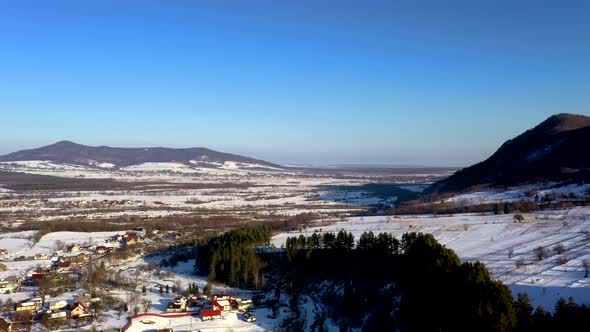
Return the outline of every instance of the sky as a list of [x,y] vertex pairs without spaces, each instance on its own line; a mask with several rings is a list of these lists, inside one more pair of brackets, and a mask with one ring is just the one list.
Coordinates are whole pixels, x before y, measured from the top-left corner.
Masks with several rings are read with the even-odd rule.
[[590,1],[387,1],[358,0],[241,1],[121,0],[83,1],[1,0],[0,11],[0,154],[66,140],[88,145],[193,147],[202,146],[285,164],[381,164],[447,166],[465,166],[485,159],[504,142],[558,112],[590,114]]

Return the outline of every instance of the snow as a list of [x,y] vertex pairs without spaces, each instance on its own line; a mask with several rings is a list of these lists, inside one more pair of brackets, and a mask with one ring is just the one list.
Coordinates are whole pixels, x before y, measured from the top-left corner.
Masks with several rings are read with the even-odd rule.
[[[585,194],[590,188],[590,184],[577,184],[561,185],[554,183],[548,183],[540,185],[530,185],[513,187],[506,189],[489,189],[458,195],[445,200],[448,202],[453,202],[459,204],[467,205],[491,203],[504,202],[509,202],[523,200],[534,200],[536,194],[541,198],[549,194],[566,195],[573,194],[577,196]],[[533,193],[532,195],[527,193]]]
[[13,192],[12,190],[0,187],[0,193],[9,193]]
[[61,232],[55,232],[46,234],[35,244],[29,249],[21,253],[21,255],[28,256],[33,256],[37,254],[47,254],[51,255],[56,249],[56,242],[59,241],[63,242],[66,246],[68,245],[89,243],[102,244],[104,243],[106,239],[111,237],[121,232],[92,232],[88,233],[84,232],[70,232],[65,231]]
[[183,173],[193,173],[198,172],[187,165],[181,163],[165,162],[147,162],[141,164],[129,166],[121,168],[122,170],[127,171],[153,171],[158,172],[167,171]]
[[16,254],[30,247],[32,244],[31,238],[36,234],[36,231],[21,231],[23,232],[11,233],[6,233],[0,234],[0,249],[6,249],[9,255],[12,254]]
[[103,168],[114,168],[115,166],[115,164],[109,163],[100,163],[95,165],[98,167]]
[[[256,322],[251,323],[241,320],[238,313],[231,312],[229,313],[224,313],[221,319],[201,321],[199,317],[188,316],[176,318],[170,318],[153,315],[140,317],[133,319],[131,325],[127,331],[130,332],[141,332],[147,329],[152,330],[166,328],[173,328],[174,331],[189,331],[194,330],[226,332],[227,330],[250,332],[248,331],[263,331],[272,329],[275,325],[271,322],[268,322],[264,319],[260,319]],[[145,324],[140,321],[153,321],[155,324]]]
[[[462,214],[450,216],[435,216],[429,215],[396,217],[392,216],[356,217],[327,226],[309,228],[301,232],[280,233],[272,238],[272,244],[278,247],[283,247],[287,237],[303,234],[308,236],[315,232],[337,232],[342,229],[352,232],[357,240],[364,231],[371,231],[375,233],[388,232],[399,238],[405,233],[410,232],[430,233],[440,242],[455,251],[463,261],[482,261],[494,276],[506,284],[515,293],[524,291],[528,293],[533,304],[543,306],[550,311],[559,297],[573,297],[579,303],[590,305],[590,278],[584,278],[583,260],[590,260],[590,207],[580,207],[574,209],[523,214],[526,219],[521,223],[515,223],[512,214],[504,215],[492,215]],[[548,251],[548,257],[542,261],[535,260],[534,249],[542,245]],[[563,245],[567,251],[563,254],[556,254],[554,248],[557,244]],[[521,259],[526,265],[519,268],[515,263]],[[557,261],[563,258],[569,260],[561,266]]]

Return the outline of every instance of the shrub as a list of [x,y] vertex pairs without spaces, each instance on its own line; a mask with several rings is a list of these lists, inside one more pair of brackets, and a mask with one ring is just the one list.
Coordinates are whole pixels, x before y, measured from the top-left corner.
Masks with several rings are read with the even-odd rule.
[[539,261],[542,261],[546,256],[546,252],[544,247],[540,246],[534,249],[535,258]]
[[553,247],[555,248],[553,248],[557,255],[558,254],[562,254],[566,251],[565,247],[561,244],[558,244]]

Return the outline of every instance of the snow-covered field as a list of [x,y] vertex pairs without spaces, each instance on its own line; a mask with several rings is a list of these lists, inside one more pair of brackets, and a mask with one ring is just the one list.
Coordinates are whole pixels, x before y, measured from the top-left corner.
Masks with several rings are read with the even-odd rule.
[[580,184],[560,185],[553,182],[539,185],[528,185],[508,188],[506,189],[489,189],[467,193],[455,196],[448,199],[445,201],[465,205],[469,205],[489,203],[511,202],[515,201],[526,200],[532,201],[536,196],[541,199],[550,195],[561,195],[570,196],[568,195],[582,196],[590,190],[590,184]]
[[[302,234],[308,236],[315,232],[337,232],[342,229],[352,232],[357,240],[364,231],[371,231],[375,233],[388,232],[399,238],[406,232],[420,232],[433,234],[438,241],[457,252],[461,259],[468,261],[481,261],[487,266],[493,276],[503,281],[514,293],[521,292],[528,293],[534,305],[541,305],[550,311],[559,297],[574,297],[578,303],[590,304],[590,278],[584,278],[585,271],[582,265],[584,259],[590,260],[590,208],[586,207],[568,210],[552,211],[523,214],[525,219],[520,223],[515,223],[512,214],[504,215],[480,215],[468,214],[449,216],[395,216],[357,217],[328,226],[309,228],[302,232],[282,233],[273,237],[272,242],[277,247],[283,246],[287,237]],[[535,257],[534,249],[541,246],[547,251],[547,257],[542,261],[538,261]],[[562,245],[565,250],[561,255],[556,252],[555,245]]]

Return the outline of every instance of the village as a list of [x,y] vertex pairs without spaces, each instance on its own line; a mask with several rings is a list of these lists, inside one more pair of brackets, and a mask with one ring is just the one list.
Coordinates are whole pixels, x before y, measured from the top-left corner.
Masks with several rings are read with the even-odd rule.
[[[0,303],[0,332],[59,330],[66,328],[96,328],[96,318],[105,316],[106,302],[113,299],[103,298],[83,289],[79,289],[75,286],[83,284],[84,278],[88,278],[93,267],[104,266],[106,261],[113,262],[113,255],[129,250],[140,252],[140,248],[153,239],[175,239],[179,234],[172,232],[149,231],[150,239],[146,238],[146,230],[142,228],[130,230],[114,234],[94,243],[82,242],[70,244],[57,240],[51,253],[44,252],[33,255],[19,255],[11,259],[15,263],[40,263],[22,275],[11,275],[0,278],[0,292],[7,300]],[[250,299],[224,294],[211,294],[211,288],[202,287],[202,294],[196,284],[189,284],[185,292],[173,286],[159,286],[159,294],[177,294],[159,311],[146,300],[140,306],[137,299],[127,301],[123,300],[116,316],[121,323],[97,329],[101,331],[118,331],[128,329],[137,317],[167,317],[176,318],[189,316],[204,321],[224,318],[230,313],[236,313],[243,322],[256,322],[253,303]],[[30,290],[35,296],[12,302],[11,295],[21,294]],[[3,260],[6,264],[0,263],[0,271],[6,272],[9,261]],[[0,249],[0,259],[10,253],[5,249]],[[145,296],[148,291],[144,285],[138,292]],[[150,325],[150,319],[143,319],[140,325]],[[149,292],[156,294],[158,289],[151,287]]]

